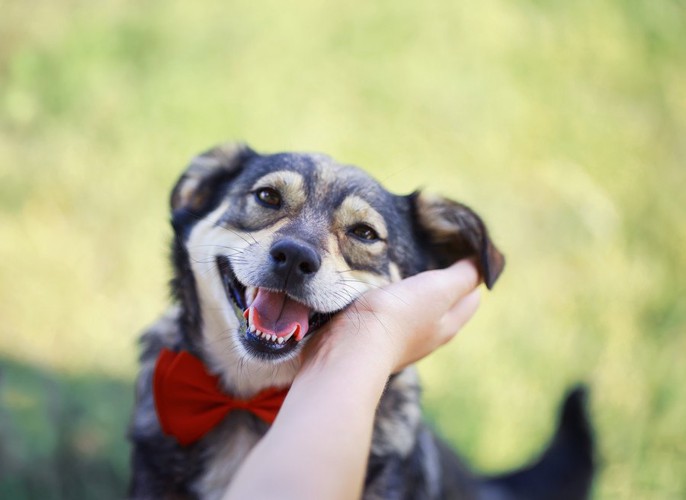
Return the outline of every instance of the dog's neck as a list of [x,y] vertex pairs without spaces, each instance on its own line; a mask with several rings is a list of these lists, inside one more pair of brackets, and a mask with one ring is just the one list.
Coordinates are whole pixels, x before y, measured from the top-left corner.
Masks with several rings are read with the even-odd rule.
[[[202,360],[210,373],[218,375],[225,391],[237,397],[248,398],[267,388],[282,388],[290,386],[301,364],[298,357],[276,364],[255,359],[247,354],[237,340],[236,335],[237,323],[228,324],[226,314],[216,307],[207,306],[203,307],[201,298],[199,309],[201,321],[197,323],[193,321],[195,312],[182,303],[179,325],[184,333],[184,347]],[[199,289],[199,297],[203,297],[203,292]]]

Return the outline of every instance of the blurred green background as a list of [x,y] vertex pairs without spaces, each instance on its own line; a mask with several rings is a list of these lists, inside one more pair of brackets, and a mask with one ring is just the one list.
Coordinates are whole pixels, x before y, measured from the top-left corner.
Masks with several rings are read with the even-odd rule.
[[321,2],[312,0],[203,2],[62,0],[49,2],[1,2],[0,45],[0,498],[122,498],[128,475],[128,445],[124,438],[136,369],[136,335],[167,305],[168,192],[190,156],[226,139],[244,139],[259,151],[316,150],[364,167],[398,193],[421,186],[469,203],[483,215],[508,259],[506,272],[475,318],[454,343],[422,363],[427,413],[439,429],[482,472],[497,472],[526,462],[548,440],[558,402],[571,383],[585,380],[592,388],[592,411],[603,461],[595,498],[686,498],[686,336],[686,285],[686,9],[683,2],[666,0],[542,1],[538,0]]

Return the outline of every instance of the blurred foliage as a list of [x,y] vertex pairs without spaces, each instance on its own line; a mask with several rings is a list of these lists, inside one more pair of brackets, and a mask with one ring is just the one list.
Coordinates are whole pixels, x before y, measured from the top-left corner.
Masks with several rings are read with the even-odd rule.
[[82,375],[76,377],[51,374],[0,357],[3,369],[0,390],[0,499],[116,499],[122,498],[128,474],[129,451],[122,441],[125,425],[129,418],[132,394],[130,384],[100,376]]
[[685,298],[686,203],[686,8],[677,0],[419,2],[215,1],[198,2],[65,0],[49,2],[3,2],[0,20],[0,450],[0,496],[4,498],[91,498],[122,497],[128,449],[124,436],[136,365],[136,335],[167,303],[167,195],[188,157],[226,139],[244,139],[259,150],[318,150],[367,169],[395,191],[406,192],[421,186],[467,202],[484,215],[509,262],[503,277],[459,340],[422,363],[428,412],[437,426],[478,469],[490,472],[520,465],[537,451],[552,430],[554,410],[565,388],[578,380],[589,382],[603,468],[595,490],[597,498],[682,498],[686,497]]

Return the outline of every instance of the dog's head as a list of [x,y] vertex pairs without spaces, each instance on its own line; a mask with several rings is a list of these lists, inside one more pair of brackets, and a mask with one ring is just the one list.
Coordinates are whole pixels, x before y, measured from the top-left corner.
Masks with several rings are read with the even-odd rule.
[[269,385],[288,385],[298,367],[298,354],[306,340],[331,317],[364,292],[430,268],[444,267],[464,257],[475,257],[487,287],[491,288],[504,267],[504,258],[491,241],[482,220],[466,206],[446,199],[418,194],[395,196],[358,168],[338,164],[325,155],[286,153],[263,156],[242,145],[219,146],[195,158],[175,187],[171,196],[172,222],[175,233],[174,256],[176,270],[175,291],[184,308],[187,339],[234,391],[248,394]]

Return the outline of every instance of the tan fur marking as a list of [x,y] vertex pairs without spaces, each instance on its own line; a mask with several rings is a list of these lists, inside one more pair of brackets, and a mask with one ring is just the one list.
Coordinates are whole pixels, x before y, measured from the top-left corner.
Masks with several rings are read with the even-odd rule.
[[331,235],[327,242],[328,256],[324,273],[331,275],[335,272],[338,276],[337,280],[342,280],[345,285],[346,294],[353,298],[355,298],[368,290],[386,285],[391,282],[386,276],[362,270],[351,270],[344,258],[338,249],[338,240],[335,236]]
[[[367,262],[370,256],[377,256],[383,253],[385,249],[385,240],[388,235],[386,224],[382,216],[364,200],[357,196],[353,195],[347,197],[336,211],[334,215],[334,231],[339,237],[343,251],[353,262]],[[350,228],[361,223],[367,224],[378,233],[381,240],[372,243],[362,242],[347,234]]]
[[389,265],[390,282],[397,282],[401,280],[402,278],[398,265],[393,262],[392,261]]
[[301,206],[306,202],[306,195],[304,187],[304,180],[301,174],[294,172],[284,170],[270,173],[262,177],[253,184],[252,191],[266,187],[278,190],[282,197],[282,201],[287,208],[293,208]]
[[188,206],[192,207],[197,204],[194,199],[194,193],[200,183],[200,178],[186,177],[179,186],[179,190],[175,194],[173,203],[174,207]]
[[352,195],[347,197],[336,211],[334,215],[335,222],[339,229],[346,229],[360,223],[364,223],[369,225],[379,234],[380,238],[385,240],[388,236],[388,232],[385,223],[384,218],[367,202],[358,196]]
[[217,147],[207,153],[195,157],[180,181],[173,195],[172,206],[175,209],[182,207],[197,210],[204,204],[209,193],[207,189],[198,189],[204,179],[216,169],[221,168],[232,171],[236,166],[240,154],[245,150],[245,145],[238,143],[228,143]]
[[438,196],[431,194],[426,194],[422,193],[416,200],[418,218],[421,226],[430,228],[440,236],[454,235],[460,228],[445,219],[442,213],[445,205],[445,200]]
[[[468,215],[468,211],[465,207],[437,195],[421,193],[416,200],[418,222],[423,227],[429,229],[433,241],[437,243],[451,241],[455,239],[456,235],[468,229],[466,225],[472,219]],[[461,226],[458,221],[446,217],[446,208],[452,208],[456,211],[461,211],[466,216],[462,219],[466,226]]]
[[[390,453],[399,453],[403,457],[410,453],[415,442],[416,431],[415,430],[421,419],[421,412],[418,402],[418,388],[419,384],[417,372],[415,366],[409,366],[388,382],[393,389],[387,391],[386,396],[381,399],[374,424],[374,432],[372,442],[372,454],[383,455]],[[402,393],[404,397],[400,401],[401,405],[393,405],[389,398]]]

